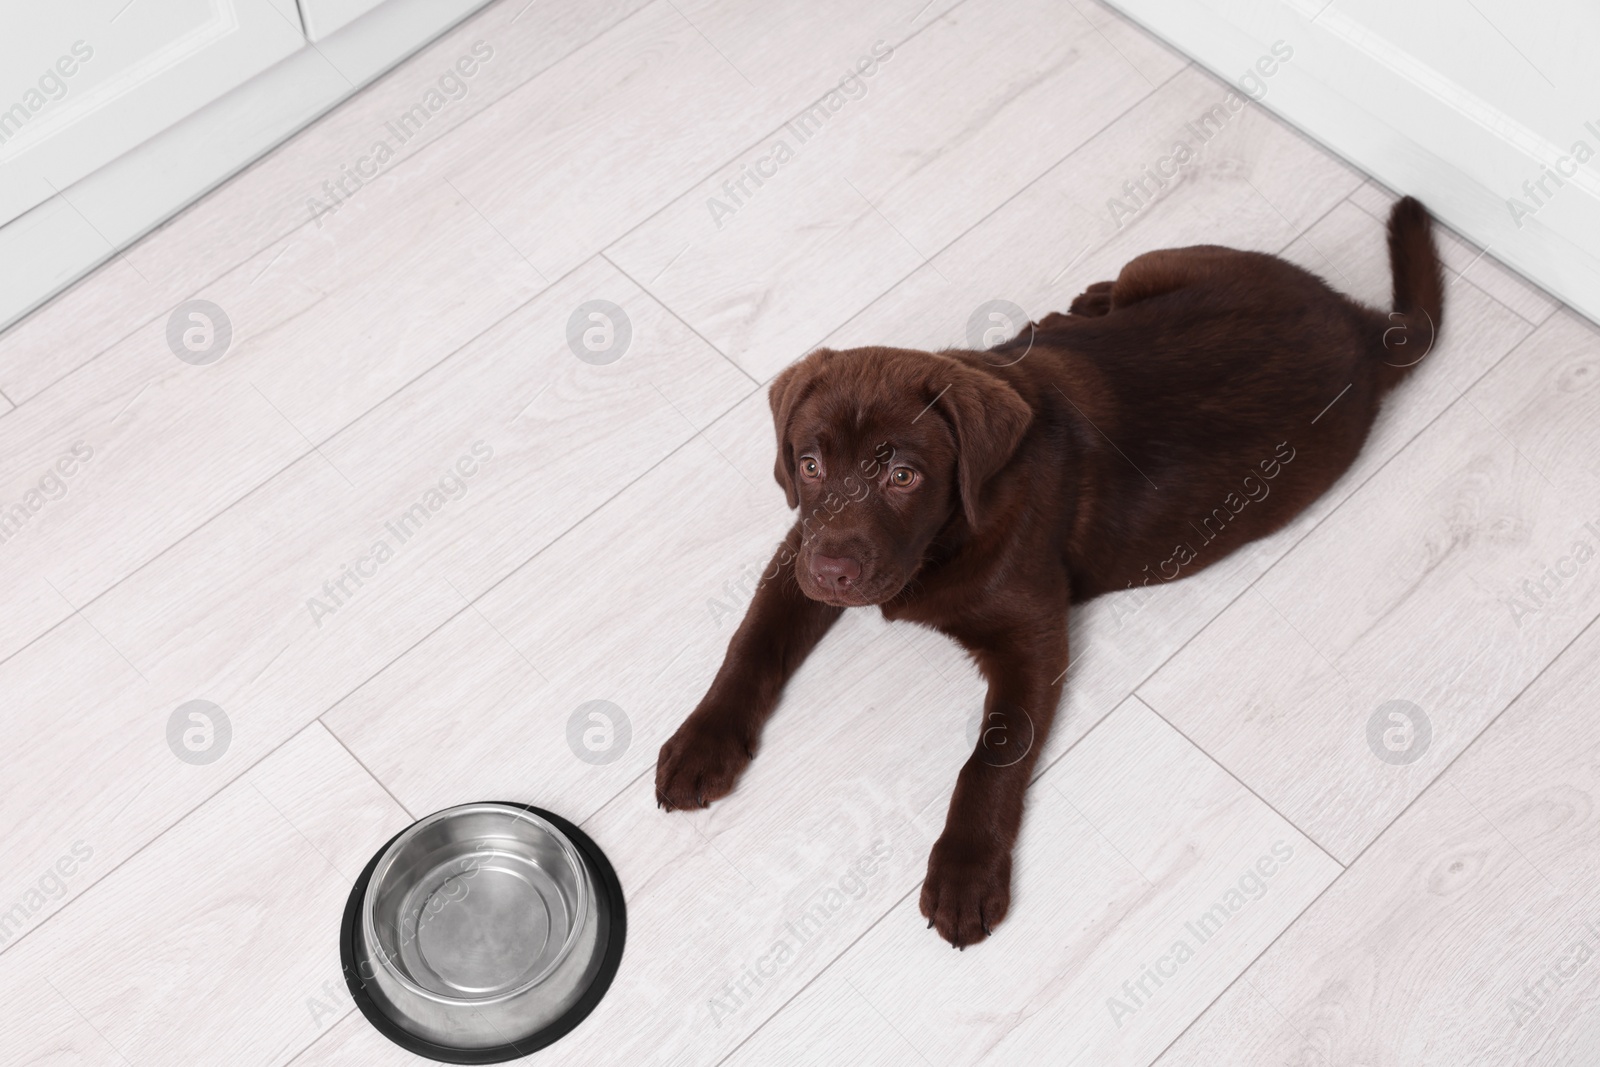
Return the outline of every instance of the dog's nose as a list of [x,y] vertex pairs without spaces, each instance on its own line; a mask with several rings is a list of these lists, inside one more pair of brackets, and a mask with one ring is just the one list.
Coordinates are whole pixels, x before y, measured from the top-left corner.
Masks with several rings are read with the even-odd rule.
[[842,590],[848,587],[860,577],[861,569],[859,562],[855,558],[815,555],[811,563],[811,573],[816,583],[826,589]]

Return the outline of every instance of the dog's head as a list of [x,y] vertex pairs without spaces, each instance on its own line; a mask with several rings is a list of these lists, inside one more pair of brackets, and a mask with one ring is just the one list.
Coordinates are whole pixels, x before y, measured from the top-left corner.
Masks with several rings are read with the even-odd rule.
[[769,392],[778,443],[775,474],[791,505],[800,509],[803,534],[794,564],[799,587],[809,598],[838,606],[881,604],[898,595],[919,569],[934,537],[959,514],[971,528],[981,525],[983,486],[1011,459],[1033,415],[1018,393],[999,377],[947,355],[888,348],[841,350],[819,349],[776,377]]

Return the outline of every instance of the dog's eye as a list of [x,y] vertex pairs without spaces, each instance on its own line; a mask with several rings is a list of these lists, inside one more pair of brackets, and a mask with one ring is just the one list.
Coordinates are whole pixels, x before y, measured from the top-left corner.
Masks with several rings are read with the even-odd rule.
[[815,478],[819,476],[820,472],[820,467],[816,459],[809,457],[803,457],[800,462],[800,468],[804,476],[808,478]]
[[917,481],[917,472],[907,467],[897,467],[890,473],[890,480],[895,487],[905,488],[909,487]]

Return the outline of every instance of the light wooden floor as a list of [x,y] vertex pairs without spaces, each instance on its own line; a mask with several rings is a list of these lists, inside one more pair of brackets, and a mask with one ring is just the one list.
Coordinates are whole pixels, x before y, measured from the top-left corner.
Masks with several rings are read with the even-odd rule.
[[[1389,291],[1380,221],[1392,196],[1254,106],[1235,116],[1159,196],[1118,225],[1107,206],[1228,89],[1092,0],[784,0],[508,0],[484,11],[0,339],[0,506],[29,518],[0,548],[0,754],[0,1063],[389,1065],[419,1062],[375,1034],[342,991],[335,933],[351,880],[382,841],[422,814],[469,799],[529,799],[578,820],[613,857],[629,897],[630,939],[617,982],[594,1016],[536,1061],[557,1064],[1563,1065],[1600,1064],[1600,627],[1600,338],[1593,327],[1449,234],[1446,338],[1386,409],[1357,467],[1289,529],[1148,598],[1107,597],[1076,613],[1066,712],[1043,757],[1019,847],[1012,914],[988,943],[958,955],[924,928],[915,895],[982,697],[977,676],[943,637],[854,612],[801,671],[738,793],[704,813],[662,815],[652,802],[655,751],[704,690],[787,512],[773,480],[765,381],[816,344],[961,345],[977,305],[1003,297],[1039,318],[1143,250],[1207,241],[1280,253],[1375,303]],[[313,222],[306,206],[478,40],[494,49],[471,85],[340,209]],[[225,309],[232,347],[206,367],[174,358],[167,322],[191,298]],[[566,341],[574,309],[598,298],[625,310],[632,343],[614,363],[580,361]],[[196,763],[168,745],[168,718],[191,699],[221,707],[232,730]],[[568,719],[591,700],[612,701],[627,721],[605,763],[577,757]],[[802,144],[790,124],[875,49],[888,57]],[[1382,744],[1392,700],[1427,716],[1403,763]],[[336,600],[323,591],[382,539],[394,554]],[[385,525],[432,499],[428,524],[402,544]],[[802,940],[790,927],[820,904],[825,917]]]

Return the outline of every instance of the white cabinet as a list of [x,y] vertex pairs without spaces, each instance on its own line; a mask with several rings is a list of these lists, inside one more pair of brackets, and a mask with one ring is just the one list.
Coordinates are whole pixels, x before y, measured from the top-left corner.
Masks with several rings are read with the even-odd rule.
[[[1600,40],[1600,4],[1589,0],[1169,0],[1109,0],[1114,5],[1396,191],[1419,196],[1443,221],[1596,321],[1600,321],[1600,70],[1592,56]],[[1242,79],[1277,41],[1293,50],[1293,58],[1253,90]]]
[[378,6],[383,0],[299,0],[307,36],[314,41],[320,41]]
[[5,328],[484,4],[486,0],[172,0],[0,0],[0,330]]
[[292,0],[108,0],[40,3],[36,0],[0,1],[0,224],[10,221],[304,46],[299,19]]

